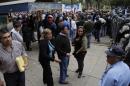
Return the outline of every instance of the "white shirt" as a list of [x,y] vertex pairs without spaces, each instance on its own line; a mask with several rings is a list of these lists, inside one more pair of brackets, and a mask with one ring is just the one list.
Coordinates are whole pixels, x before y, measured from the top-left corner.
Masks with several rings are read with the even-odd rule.
[[11,35],[13,40],[16,40],[22,43],[23,43],[23,39],[20,33],[18,32],[20,31],[17,31],[13,28],[11,31]]
[[71,20],[71,28],[72,30],[76,30],[77,29],[76,24],[77,23],[73,20]]

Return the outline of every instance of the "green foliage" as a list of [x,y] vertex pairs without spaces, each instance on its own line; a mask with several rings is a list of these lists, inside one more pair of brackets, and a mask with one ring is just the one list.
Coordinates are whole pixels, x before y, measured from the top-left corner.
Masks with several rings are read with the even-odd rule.
[[111,6],[130,6],[130,0],[110,0],[111,4]]
[[68,4],[73,3],[78,3],[80,1],[78,0],[60,0],[64,3],[70,3]]

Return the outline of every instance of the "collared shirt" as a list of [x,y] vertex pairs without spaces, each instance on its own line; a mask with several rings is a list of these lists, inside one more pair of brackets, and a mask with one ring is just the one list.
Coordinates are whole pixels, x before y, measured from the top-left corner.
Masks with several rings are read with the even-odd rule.
[[130,70],[128,66],[122,61],[121,61],[119,62],[118,62],[110,66],[104,73],[101,80],[100,85],[101,86],[128,86],[128,85],[130,81]]
[[0,60],[2,64],[0,64],[0,71],[3,73],[13,73],[17,71],[18,71],[18,67],[17,67],[16,63],[15,59],[16,61],[16,57],[24,55],[24,56],[28,56],[27,55],[24,48],[20,42],[13,40],[12,42],[12,46],[10,51],[5,50],[4,46],[0,43]]
[[63,33],[60,32],[59,34],[63,36],[67,37],[67,35]]
[[11,35],[13,40],[16,40],[22,43],[23,43],[23,39],[20,33],[13,28],[11,31]]
[[53,56],[53,53],[55,48],[53,44],[49,41],[48,44],[50,52],[49,53],[50,58],[54,57]]

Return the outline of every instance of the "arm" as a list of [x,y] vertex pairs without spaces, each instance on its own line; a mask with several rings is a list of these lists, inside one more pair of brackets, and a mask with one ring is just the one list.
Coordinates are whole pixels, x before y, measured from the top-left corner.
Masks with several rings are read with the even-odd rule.
[[0,86],[4,86],[4,82],[0,79]]
[[19,42],[21,47],[21,51],[22,49],[21,54],[21,55],[23,58],[25,65],[26,68],[28,65],[28,56],[23,45]]
[[2,57],[0,57],[0,71],[3,72],[4,72],[5,66],[4,68]]
[[23,38],[22,37],[18,32],[16,33],[17,32],[12,32],[12,36],[13,40],[16,40],[22,43],[23,42]]
[[112,75],[110,75],[106,77],[105,76],[104,81],[103,79],[100,83],[100,86],[118,86],[118,82],[117,84],[118,81],[114,79]]
[[21,35],[20,34],[16,36],[18,41],[22,43],[23,43],[23,39]]

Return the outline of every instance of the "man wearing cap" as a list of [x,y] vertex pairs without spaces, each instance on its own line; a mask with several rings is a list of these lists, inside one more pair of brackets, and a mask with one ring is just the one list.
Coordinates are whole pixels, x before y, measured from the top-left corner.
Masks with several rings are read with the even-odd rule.
[[57,27],[54,21],[54,17],[52,15],[48,15],[47,18],[47,22],[45,22],[44,27],[45,28],[49,28],[51,30],[54,37],[56,36],[56,31]]
[[128,66],[122,61],[123,57],[125,54],[123,50],[123,49],[118,46],[113,46],[113,47],[109,49],[105,52],[107,55],[107,61],[109,65],[110,63],[109,67],[107,67],[102,77],[100,84],[100,86],[129,86],[130,78],[130,70]]
[[6,27],[2,27],[0,30],[0,72],[2,72],[5,82],[6,86],[26,86],[25,83],[25,71],[21,72],[20,72],[17,64],[16,63],[16,58],[20,56],[27,56],[27,53],[26,53],[24,48],[22,44],[19,42],[15,40],[12,40],[11,35],[7,28]]

